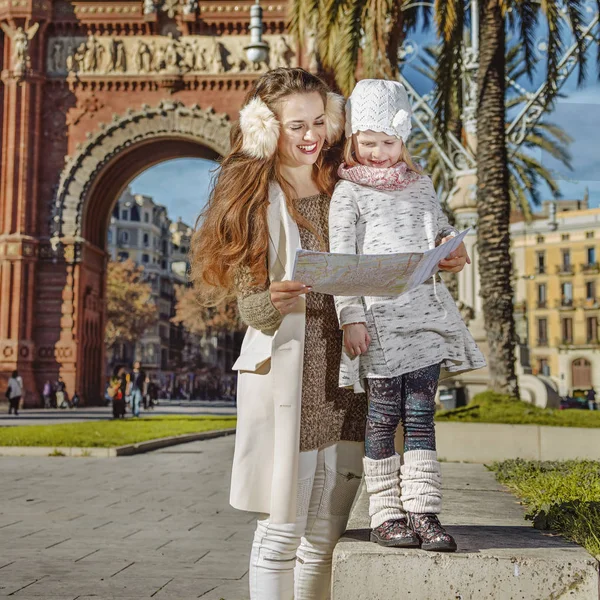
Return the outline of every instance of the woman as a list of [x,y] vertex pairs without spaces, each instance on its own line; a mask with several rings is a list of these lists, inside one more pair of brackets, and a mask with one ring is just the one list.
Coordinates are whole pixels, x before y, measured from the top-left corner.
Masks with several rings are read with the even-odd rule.
[[301,69],[276,69],[258,78],[250,92],[232,134],[232,151],[223,161],[216,184],[192,243],[192,276],[196,283],[211,290],[215,302],[236,294],[241,315],[249,327],[235,368],[238,372],[238,421],[230,503],[238,509],[260,513],[250,559],[250,592],[252,600],[321,600],[329,598],[332,550],[347,525],[349,512],[360,482],[367,405],[364,395],[337,386],[342,341],[332,297],[310,292],[302,283],[291,281],[296,248],[328,250],[328,213],[338,155],[332,149],[343,129],[343,99],[331,93],[321,80]]
[[17,370],[14,370],[8,381],[8,385],[6,393],[9,404],[9,409],[8,414],[10,415],[14,410],[14,415],[18,417],[20,403],[23,393],[23,381]]

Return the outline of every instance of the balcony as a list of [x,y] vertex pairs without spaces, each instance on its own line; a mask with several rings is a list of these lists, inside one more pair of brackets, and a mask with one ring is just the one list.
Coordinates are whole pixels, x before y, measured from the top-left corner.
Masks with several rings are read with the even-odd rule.
[[570,264],[561,264],[563,265],[558,265],[555,267],[557,276],[558,275],[565,276],[569,276],[574,274],[574,270],[572,265]]
[[563,347],[573,346],[573,338],[571,337],[572,338],[557,337],[555,340],[554,346],[557,347]]
[[538,265],[535,270],[537,275],[541,275],[546,274],[546,268],[547,267]]
[[548,339],[546,338],[537,338],[536,341],[536,346],[539,347],[547,347],[548,345]]
[[526,301],[518,301],[520,302],[515,302],[513,305],[513,311],[516,313],[525,313],[527,310],[527,305]]
[[575,308],[575,304],[573,300],[574,299],[563,298],[555,301],[555,307],[559,309],[560,310],[574,310]]
[[589,310],[594,310],[600,308],[600,301],[596,298],[592,298],[590,299],[581,299],[577,301],[577,307]]
[[593,263],[581,264],[580,266],[582,274],[583,273],[589,274],[592,273],[600,273],[600,263],[595,262]]
[[537,308],[540,309],[544,309],[548,308],[548,302],[545,300],[538,300],[536,304]]

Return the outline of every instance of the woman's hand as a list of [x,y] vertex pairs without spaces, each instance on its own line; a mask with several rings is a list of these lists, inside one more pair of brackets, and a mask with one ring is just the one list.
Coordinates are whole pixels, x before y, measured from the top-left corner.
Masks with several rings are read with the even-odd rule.
[[[438,266],[440,270],[454,273],[458,273],[464,268],[465,264],[472,264],[463,241],[460,246],[455,250],[445,259],[439,262]],[[448,236],[442,239],[441,244],[443,244],[452,238],[452,236]]]
[[343,326],[344,336],[344,344],[347,351],[351,356],[358,356],[366,352],[370,344],[371,340],[366,327],[365,323],[354,323]]
[[270,286],[270,294],[272,303],[282,316],[289,314],[294,308],[299,300],[300,295],[310,292],[312,288],[296,281],[283,281],[281,282],[272,282]]

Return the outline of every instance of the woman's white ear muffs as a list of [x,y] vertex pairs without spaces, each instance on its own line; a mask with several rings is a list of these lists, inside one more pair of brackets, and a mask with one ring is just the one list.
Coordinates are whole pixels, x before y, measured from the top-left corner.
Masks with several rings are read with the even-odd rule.
[[280,125],[275,115],[259,97],[254,97],[240,112],[239,122],[243,138],[242,151],[253,158],[264,159],[272,157],[275,153],[277,148],[280,130]]
[[326,140],[331,145],[335,144],[341,137],[344,130],[345,122],[344,110],[345,100],[341,95],[332,92],[328,92],[325,110],[326,130]]

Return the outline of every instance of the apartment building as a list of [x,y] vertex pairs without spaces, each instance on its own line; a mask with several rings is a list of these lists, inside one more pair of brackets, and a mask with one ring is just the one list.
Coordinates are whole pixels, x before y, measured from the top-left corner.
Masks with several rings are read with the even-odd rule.
[[543,212],[535,215],[530,223],[518,217],[511,223],[511,233],[515,274],[515,318],[521,347],[528,349],[528,361],[533,373],[550,377],[558,384],[559,394],[564,395],[593,387],[600,392],[600,339],[598,328],[600,313],[600,208],[590,209],[585,200],[563,200],[544,203]]

